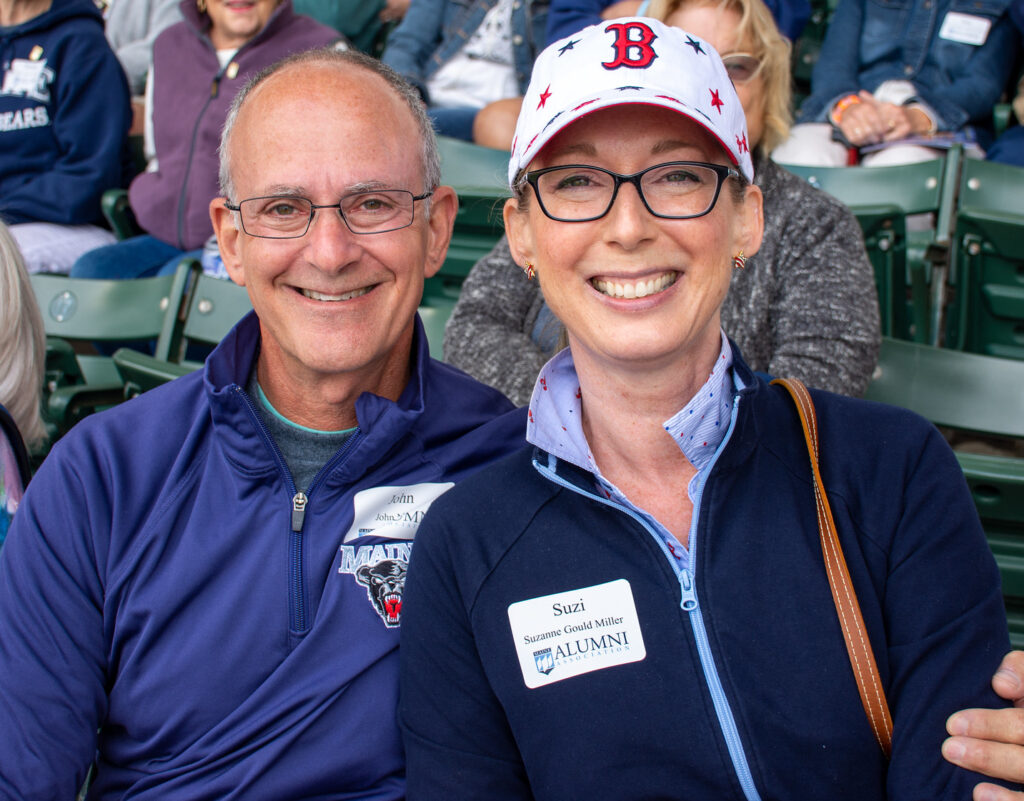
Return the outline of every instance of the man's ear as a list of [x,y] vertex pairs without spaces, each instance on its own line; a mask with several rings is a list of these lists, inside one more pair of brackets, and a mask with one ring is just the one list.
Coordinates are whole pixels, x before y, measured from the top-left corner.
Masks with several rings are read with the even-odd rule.
[[226,208],[227,198],[219,197],[212,200],[209,207],[211,220],[224,266],[233,282],[241,286],[245,286],[245,276],[239,252],[239,245],[242,234],[239,222],[236,227],[236,213]]
[[528,223],[528,214],[519,208],[519,201],[515,198],[511,198],[505,201],[503,209],[503,217],[510,250],[514,263],[522,267],[529,263],[533,264],[537,261],[532,233]]
[[740,228],[738,232],[738,248],[748,257],[754,255],[760,248],[763,236],[764,228],[763,197],[760,188],[750,183],[745,189],[744,198],[740,213]]
[[443,265],[451,239],[455,219],[458,208],[458,198],[453,188],[449,186],[440,186],[435,189],[430,201],[430,213],[428,223],[429,227],[424,276],[429,278],[436,274]]

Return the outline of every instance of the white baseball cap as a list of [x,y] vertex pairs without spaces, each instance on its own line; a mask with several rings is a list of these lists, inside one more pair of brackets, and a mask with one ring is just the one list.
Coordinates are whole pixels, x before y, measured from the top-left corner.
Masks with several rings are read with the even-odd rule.
[[633,17],[601,22],[550,45],[537,57],[516,127],[508,173],[510,188],[517,175],[559,131],[583,116],[599,109],[626,104],[654,105],[674,110],[702,126],[720,143],[734,164],[749,181],[753,181],[753,168],[748,145],[746,122],[742,106],[717,51],[705,40],[651,18]]

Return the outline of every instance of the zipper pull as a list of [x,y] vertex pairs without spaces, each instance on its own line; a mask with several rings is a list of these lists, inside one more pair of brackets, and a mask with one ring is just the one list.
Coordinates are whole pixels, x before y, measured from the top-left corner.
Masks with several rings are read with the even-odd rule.
[[680,574],[679,579],[682,591],[681,606],[682,609],[689,612],[697,609],[698,605],[692,574],[688,569],[683,569]]
[[295,494],[292,500],[292,508],[291,527],[293,532],[301,532],[303,525],[308,498],[304,493],[300,491]]

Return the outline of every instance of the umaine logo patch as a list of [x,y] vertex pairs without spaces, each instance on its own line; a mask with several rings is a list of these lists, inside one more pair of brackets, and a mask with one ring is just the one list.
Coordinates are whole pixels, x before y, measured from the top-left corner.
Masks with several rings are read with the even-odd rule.
[[546,648],[533,652],[534,659],[537,671],[545,675],[550,674],[554,667],[554,659],[551,648]]
[[369,601],[386,626],[390,628],[400,627],[402,601],[409,557],[412,545],[408,543],[388,543],[373,545],[353,546],[341,545],[341,562],[337,572],[351,574],[357,583],[365,587]]

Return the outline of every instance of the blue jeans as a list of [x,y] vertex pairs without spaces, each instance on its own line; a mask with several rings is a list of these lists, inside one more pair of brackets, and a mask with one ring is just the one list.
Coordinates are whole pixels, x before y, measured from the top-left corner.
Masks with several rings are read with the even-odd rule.
[[86,252],[72,266],[70,276],[78,278],[103,279],[131,279],[173,273],[181,259],[187,257],[201,258],[202,250],[183,251],[149,235],[145,234]]
[[428,107],[428,115],[431,119],[438,134],[471,142],[473,141],[473,125],[478,109],[469,107],[442,108],[437,107]]
[[1024,124],[1009,129],[997,139],[994,145],[988,150],[986,158],[990,160],[1009,164],[1024,167]]

